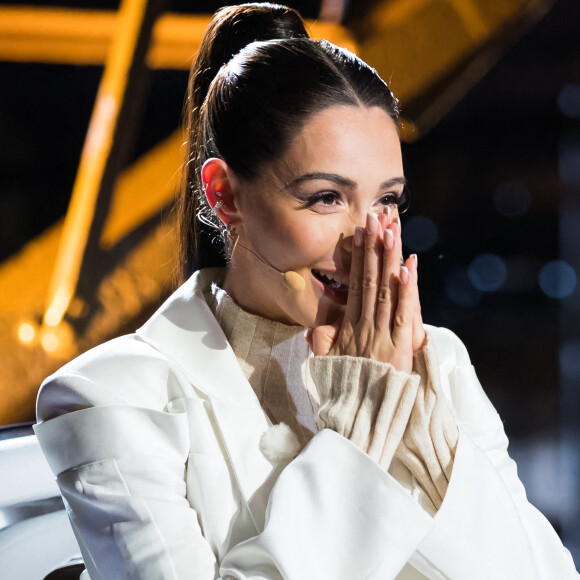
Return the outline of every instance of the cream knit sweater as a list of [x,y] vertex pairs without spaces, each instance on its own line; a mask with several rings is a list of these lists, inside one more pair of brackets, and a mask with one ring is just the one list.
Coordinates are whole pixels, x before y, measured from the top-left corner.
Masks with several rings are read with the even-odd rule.
[[346,356],[313,356],[305,339],[305,328],[285,325],[248,313],[235,304],[225,291],[213,284],[205,297],[268,417],[274,423],[285,422],[296,435],[302,448],[319,429],[331,428],[352,441],[401,483],[429,513],[434,514],[443,500],[451,474],[458,437],[457,422],[452,408],[439,387],[439,367],[434,349],[428,342],[422,351],[415,356],[412,374],[397,371],[389,364],[363,358]]

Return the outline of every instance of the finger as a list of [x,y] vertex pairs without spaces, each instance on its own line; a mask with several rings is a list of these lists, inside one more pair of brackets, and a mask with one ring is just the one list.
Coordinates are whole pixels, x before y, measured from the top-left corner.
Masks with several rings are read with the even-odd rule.
[[418,286],[418,259],[416,254],[412,254],[410,257],[411,261],[410,266],[414,268],[417,282],[414,287],[414,292],[415,306],[413,322],[413,352],[417,353],[424,347],[426,339],[426,335],[423,324],[421,312],[421,307]]
[[413,328],[416,300],[415,301],[416,269],[411,263],[412,259],[408,259],[405,266],[400,266],[398,298],[395,313],[393,320],[392,341],[396,348],[409,349],[410,355],[412,355],[412,348]]
[[397,303],[400,267],[400,257],[402,253],[401,230],[398,220],[393,222],[389,225],[388,229],[392,234],[393,241],[388,246],[383,258],[382,278],[381,281],[382,293],[386,300],[381,304],[380,321],[381,327],[387,325],[392,331],[392,321],[394,317]]
[[312,345],[311,350],[315,356],[325,356],[329,353],[336,340],[342,322],[339,320],[331,325],[325,325],[314,328],[311,334]]
[[[391,278],[392,290],[392,294],[394,297],[398,297],[398,285],[394,284],[394,280],[399,278],[400,272],[400,266],[404,264],[403,257],[402,232],[400,220],[398,216],[396,216],[393,221],[393,225],[395,238],[395,244],[389,265],[395,273]],[[393,299],[391,316],[394,317],[396,305],[396,299]]]
[[353,326],[359,320],[362,300],[362,283],[364,255],[364,228],[356,227],[354,234],[353,245],[349,278],[349,289],[345,311],[345,321],[347,321]]
[[423,349],[427,341],[427,337],[423,323],[422,318],[420,306],[415,309],[414,315],[413,326],[413,352],[417,353]]
[[380,226],[378,234],[379,241],[383,242],[383,235],[384,231],[390,223],[390,214],[391,212],[390,207],[387,206],[385,212],[378,216]]
[[397,280],[392,280],[395,271],[392,258],[394,251],[395,244],[393,228],[386,228],[383,233],[383,260],[381,278],[378,291],[377,300],[376,316],[375,320],[377,331],[381,333],[390,331],[390,321],[392,316],[393,302],[394,295],[391,286]]
[[380,225],[377,214],[370,212],[367,216],[365,231],[365,240],[363,274],[361,314],[361,320],[366,320],[374,323],[380,272],[380,264],[379,259],[383,249],[379,245],[377,236]]

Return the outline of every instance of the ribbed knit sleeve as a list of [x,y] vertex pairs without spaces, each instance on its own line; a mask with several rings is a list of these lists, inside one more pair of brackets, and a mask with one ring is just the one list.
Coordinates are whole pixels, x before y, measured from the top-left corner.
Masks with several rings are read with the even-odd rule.
[[435,348],[428,342],[422,351],[414,356],[414,370],[421,375],[421,383],[416,395],[412,412],[403,436],[394,455],[403,462],[432,501],[436,509],[440,507],[446,492],[451,475],[459,435],[456,417],[450,402],[440,389],[439,368]]
[[392,365],[365,358],[346,356],[314,356],[310,362],[310,371],[320,397],[320,405],[316,419],[320,428],[329,428],[349,439],[387,471],[394,456],[399,459],[411,473],[438,510],[440,506],[451,474],[458,433],[454,411],[439,387],[438,363],[434,348],[428,343],[414,358],[414,368],[412,374],[397,371]]
[[420,375],[396,371],[392,365],[364,358],[347,356],[318,356],[311,359],[310,368],[313,380],[319,391],[320,405],[316,419],[320,428],[329,428],[339,433],[353,442],[369,455],[386,470],[389,466],[404,432],[410,417],[420,382]]

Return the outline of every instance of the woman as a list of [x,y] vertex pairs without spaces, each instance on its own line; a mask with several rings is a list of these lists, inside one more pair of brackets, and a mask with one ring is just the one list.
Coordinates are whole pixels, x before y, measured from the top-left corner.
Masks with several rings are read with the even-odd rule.
[[[192,73],[188,104],[189,151],[181,207],[186,267],[193,275],[141,329],[83,354],[46,381],[39,395],[36,431],[62,491],[91,578],[287,578],[292,579],[577,578],[571,558],[546,520],[528,502],[509,455],[501,421],[479,385],[462,344],[450,331],[422,326],[417,286],[417,257],[402,260],[398,207],[405,202],[405,182],[397,129],[397,101],[375,71],[351,54],[328,43],[310,41],[298,14],[283,7],[263,4],[224,8],[212,20]],[[215,245],[220,230],[225,240],[225,256]]]

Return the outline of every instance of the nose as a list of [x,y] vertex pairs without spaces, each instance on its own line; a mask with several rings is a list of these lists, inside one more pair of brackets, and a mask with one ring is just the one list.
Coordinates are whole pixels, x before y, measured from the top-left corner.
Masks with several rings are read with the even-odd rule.
[[[364,215],[353,218],[345,228],[341,237],[341,246],[343,250],[351,254],[353,250],[354,232],[356,227],[361,227],[365,229],[367,217],[366,212]],[[397,210],[392,208],[388,211],[386,210],[379,214],[379,221],[382,229],[386,228],[398,214]]]

